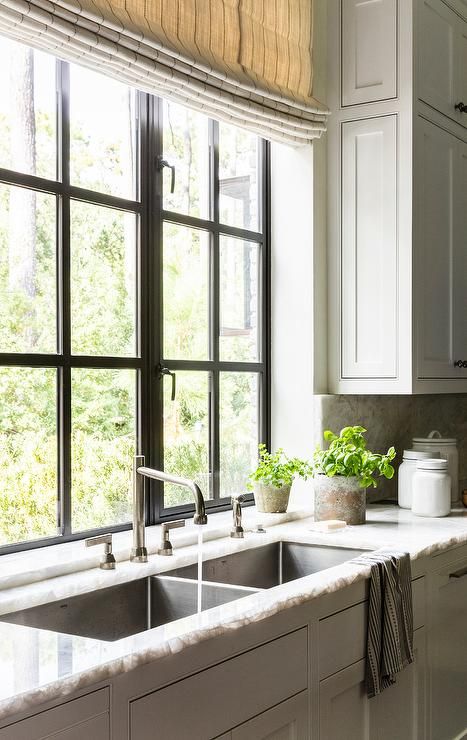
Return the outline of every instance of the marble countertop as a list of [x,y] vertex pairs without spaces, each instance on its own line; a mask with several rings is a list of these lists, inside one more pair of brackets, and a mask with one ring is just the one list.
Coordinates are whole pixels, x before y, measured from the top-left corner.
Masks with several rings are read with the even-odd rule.
[[[0,719],[72,692],[168,654],[176,653],[195,643],[268,617],[284,609],[342,588],[368,576],[370,568],[350,561],[340,565],[115,642],[106,642],[0,622]],[[422,519],[396,506],[373,506],[368,507],[367,524],[329,533],[311,531],[313,520],[306,511],[297,509],[284,517],[257,515],[253,507],[245,512],[246,526],[261,520],[267,528],[266,535],[247,531],[243,540],[232,540],[227,536],[231,517],[212,515],[203,546],[203,560],[283,539],[291,541],[342,546],[359,549],[395,548],[409,552],[413,559],[467,542],[467,509],[457,509],[444,519]],[[168,560],[152,553],[147,564],[134,564],[125,559],[127,542],[117,558],[118,562],[116,571],[101,571],[94,562],[85,567],[80,559],[72,569],[72,559],[60,565],[53,561],[53,552],[39,556],[35,570],[32,565],[34,554],[29,554],[29,579],[26,575],[28,556],[21,560],[5,556],[6,572],[0,576],[0,615],[150,575],[195,562],[197,555],[197,527],[189,526],[184,530],[173,531],[174,556]],[[150,551],[154,552],[157,540],[155,532],[149,536]],[[68,551],[78,550],[77,542]]]

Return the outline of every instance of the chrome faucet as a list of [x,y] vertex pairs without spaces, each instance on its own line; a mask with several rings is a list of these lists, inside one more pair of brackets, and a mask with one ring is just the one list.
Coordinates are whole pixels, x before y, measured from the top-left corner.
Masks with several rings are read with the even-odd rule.
[[145,536],[144,477],[181,486],[188,488],[193,494],[195,501],[195,509],[194,524],[203,525],[207,523],[207,519],[203,495],[199,487],[194,481],[169,474],[165,472],[144,466],[145,458],[141,454],[134,457],[133,470],[133,546],[131,551],[130,560],[136,562],[147,562],[147,549],[145,545]]
[[173,555],[173,547],[169,537],[170,530],[181,527],[185,527],[185,519],[180,519],[182,520],[178,520],[167,522],[162,524],[161,529],[161,543],[159,548],[157,554],[164,556],[169,556]]
[[106,570],[114,570],[116,565],[115,558],[112,551],[112,533],[107,533],[109,534],[99,535],[85,539],[85,546],[88,547],[95,546],[100,544],[104,544],[104,553],[101,558],[99,568]]
[[232,496],[233,526],[229,536],[232,538],[244,538],[244,530],[242,524],[242,514],[241,503],[243,503],[245,499],[244,495]]

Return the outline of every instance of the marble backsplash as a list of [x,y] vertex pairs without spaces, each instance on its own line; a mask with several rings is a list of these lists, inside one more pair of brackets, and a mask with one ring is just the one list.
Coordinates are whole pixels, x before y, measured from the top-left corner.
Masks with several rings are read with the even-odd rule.
[[[315,441],[322,441],[323,431],[327,429],[337,432],[344,426],[360,424],[366,428],[369,447],[376,452],[386,451],[389,446],[394,445],[397,451],[396,468],[400,465],[403,450],[411,447],[411,441],[413,436],[427,436],[432,429],[437,429],[445,437],[453,437],[457,439],[459,454],[459,476],[461,489],[467,486],[467,395],[459,394],[448,395],[422,395],[418,396],[382,395],[315,395],[314,400],[314,421],[313,436]],[[368,492],[368,499],[397,498],[397,476],[389,482],[381,478],[377,489]]]

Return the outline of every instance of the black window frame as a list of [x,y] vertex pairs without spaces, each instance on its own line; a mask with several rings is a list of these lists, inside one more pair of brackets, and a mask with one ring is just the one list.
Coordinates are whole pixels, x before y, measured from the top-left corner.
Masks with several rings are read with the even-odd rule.
[[[161,369],[208,371],[212,379],[211,428],[210,452],[213,475],[213,499],[205,499],[208,513],[229,508],[230,498],[219,498],[218,380],[221,370],[258,372],[259,410],[258,425],[259,441],[269,444],[270,434],[270,272],[270,143],[259,138],[260,161],[258,173],[260,182],[258,190],[260,226],[258,232],[221,224],[219,220],[219,123],[209,118],[210,216],[206,219],[163,210],[163,170],[159,165],[163,156],[163,99],[140,91],[136,93],[139,124],[136,128],[138,150],[137,194],[133,200],[89,190],[70,184],[70,65],[56,58],[57,102],[57,180],[50,180],[0,167],[0,183],[28,188],[57,196],[57,352],[53,354],[31,353],[0,353],[0,366],[55,368],[57,372],[58,520],[59,535],[0,546],[0,554],[25,550],[81,539],[106,531],[115,532],[131,529],[132,522],[73,532],[71,525],[71,368],[134,369],[137,375],[137,400],[136,423],[137,453],[146,455],[146,465],[161,468],[163,464],[163,386]],[[137,245],[137,347],[135,357],[84,356],[71,354],[70,255],[70,205],[74,201],[103,206],[135,214],[139,222]],[[165,221],[207,231],[211,236],[210,260],[213,279],[210,304],[210,338],[212,359],[199,362],[162,357],[162,230]],[[224,362],[219,360],[219,234],[240,238],[260,244],[261,255],[260,286],[261,295],[259,320],[260,362]],[[162,484],[147,480],[146,525],[152,525],[175,518],[193,516],[193,503],[164,509]],[[253,503],[252,495],[247,495],[247,503]]]

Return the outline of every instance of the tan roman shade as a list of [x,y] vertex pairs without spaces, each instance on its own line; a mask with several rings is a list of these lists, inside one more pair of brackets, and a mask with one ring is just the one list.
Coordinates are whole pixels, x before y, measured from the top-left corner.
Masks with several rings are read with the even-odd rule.
[[296,144],[305,143],[321,135],[325,128],[327,109],[312,98],[312,0],[111,0],[30,0],[0,0],[0,33],[96,70],[136,87],[188,106],[211,116],[249,129],[267,138]]

